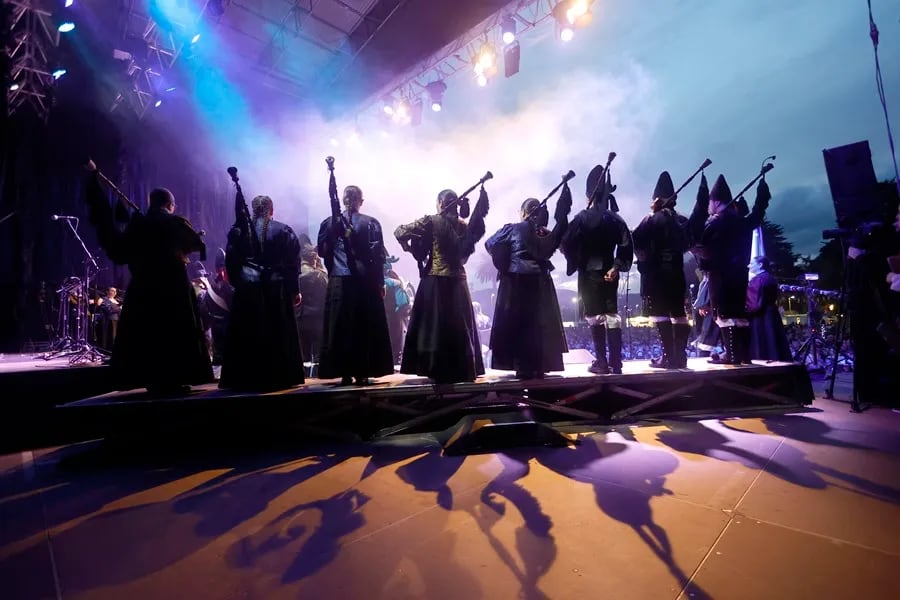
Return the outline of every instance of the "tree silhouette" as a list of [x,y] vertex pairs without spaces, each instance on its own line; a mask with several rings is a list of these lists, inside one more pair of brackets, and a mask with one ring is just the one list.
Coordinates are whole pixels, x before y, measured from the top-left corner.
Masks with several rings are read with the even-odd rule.
[[797,278],[802,272],[797,263],[800,257],[794,250],[793,245],[785,236],[783,227],[765,219],[762,224],[763,232],[763,239],[766,255],[772,262],[773,276],[789,279]]

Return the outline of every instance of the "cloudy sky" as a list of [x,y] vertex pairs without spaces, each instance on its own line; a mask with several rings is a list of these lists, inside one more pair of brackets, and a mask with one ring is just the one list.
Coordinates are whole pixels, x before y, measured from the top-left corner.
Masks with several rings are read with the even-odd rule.
[[[735,192],[755,175],[764,156],[777,155],[776,168],[768,177],[774,196],[768,217],[783,226],[799,253],[816,253],[823,229],[834,227],[834,213],[821,150],[863,140],[869,140],[877,175],[883,179],[893,176],[885,125],[876,90],[866,3],[861,0],[756,0],[752,2],[693,0],[603,0],[594,3],[594,21],[566,45],[558,41],[549,22],[522,37],[521,71],[510,79],[499,78],[480,89],[469,72],[450,77],[441,114],[427,112],[420,128],[387,128],[351,115],[339,122],[325,122],[315,114],[286,113],[276,125],[264,124],[248,138],[258,140],[254,169],[275,199],[279,216],[289,222],[307,215],[313,224],[328,215],[324,155],[337,157],[339,186],[355,183],[363,188],[367,201],[364,210],[381,219],[392,251],[401,252],[390,234],[396,226],[433,211],[436,194],[447,186],[461,192],[490,168],[496,178],[487,185],[491,198],[488,233],[516,217],[518,207],[527,196],[543,197],[569,168],[575,170],[576,207],[581,205],[586,173],[612,150],[619,153],[612,170],[623,216],[633,228],[644,215],[659,171],[669,170],[677,186],[708,156],[713,162],[708,177],[724,172]],[[894,0],[872,0],[876,20],[881,30],[881,58],[889,106],[900,106],[900,8]],[[678,205],[689,212],[697,182],[684,191]],[[414,269],[411,259],[401,262],[402,274],[413,277]],[[900,116],[894,108],[895,128],[900,129]]]

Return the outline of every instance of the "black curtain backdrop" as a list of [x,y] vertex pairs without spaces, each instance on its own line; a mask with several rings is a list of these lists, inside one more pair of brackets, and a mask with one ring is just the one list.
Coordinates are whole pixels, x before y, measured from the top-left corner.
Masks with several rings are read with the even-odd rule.
[[52,214],[73,215],[80,219],[79,231],[89,250],[97,257],[101,269],[92,285],[101,289],[111,286],[124,289],[129,281],[127,267],[115,267],[100,251],[83,202],[84,164],[88,156],[136,205],[146,209],[148,191],[155,187],[168,187],[175,195],[178,213],[188,218],[197,229],[205,230],[211,257],[217,247],[222,247],[233,218],[234,193],[226,175],[204,164],[204,152],[186,147],[187,136],[175,140],[164,130],[128,114],[111,114],[85,102],[58,103],[45,123],[29,110],[20,110],[4,124],[8,131],[0,169],[0,218],[15,211],[15,215],[0,225],[0,255],[4,267],[0,276],[0,352],[18,352],[29,342],[48,341],[39,300],[42,289],[50,302],[63,279],[70,276],[82,277],[86,256],[64,220],[51,221]]

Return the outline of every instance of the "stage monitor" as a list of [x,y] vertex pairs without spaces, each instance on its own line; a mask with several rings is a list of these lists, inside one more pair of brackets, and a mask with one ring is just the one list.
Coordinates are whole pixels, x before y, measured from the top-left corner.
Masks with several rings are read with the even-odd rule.
[[877,182],[871,158],[871,153],[868,140],[843,146],[823,150],[824,160],[838,226],[852,228],[864,223],[883,220],[882,209],[876,193]]

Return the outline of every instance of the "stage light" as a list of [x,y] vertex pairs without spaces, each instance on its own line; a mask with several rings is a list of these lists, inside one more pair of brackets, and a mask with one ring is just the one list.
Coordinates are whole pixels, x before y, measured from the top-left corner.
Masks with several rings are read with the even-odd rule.
[[339,141],[335,138],[331,138],[330,140],[330,144],[334,147],[338,147],[339,145]]
[[201,35],[200,33],[197,33],[192,37],[191,42],[192,45],[197,43],[200,39]]
[[9,90],[11,91],[15,91],[19,89],[20,87],[18,83],[14,83],[10,85]]
[[476,66],[476,71],[478,71],[478,67],[480,66],[482,72],[489,70],[495,65],[495,58],[496,54],[492,45],[486,42],[480,49],[477,55]]
[[442,81],[438,80],[439,81],[433,81],[426,85],[426,90],[428,91],[431,101],[431,107],[434,112],[440,112],[442,108],[443,95],[447,88],[446,84]]
[[165,91],[171,93],[169,92],[174,92],[176,89],[177,88],[173,86],[171,87],[167,87]]
[[502,39],[505,45],[511,44],[516,38],[516,20],[510,15],[506,15],[501,20]]
[[73,31],[75,28],[75,24],[70,21],[63,21],[58,27],[58,31],[62,33],[67,33]]
[[162,101],[163,100],[159,99],[155,101],[154,106],[155,107],[160,107],[162,103]]
[[383,108],[383,112],[388,115],[393,115],[394,113],[394,109],[392,105],[389,100],[385,100],[384,103]]
[[587,14],[589,6],[589,2],[586,0],[573,0],[570,4],[566,11],[566,15],[567,21],[571,24],[575,24],[579,18]]
[[574,36],[574,30],[570,27],[563,27],[560,32],[560,38],[563,42],[567,42],[572,40]]
[[65,0],[65,4],[63,5],[67,8],[70,7],[74,4],[74,0]]
[[56,80],[60,79],[63,76],[68,72],[65,68],[58,68],[52,72],[52,77]]
[[477,83],[477,85],[481,87],[485,87],[486,86],[488,81],[486,76],[482,73],[478,74],[478,75],[476,79]]

